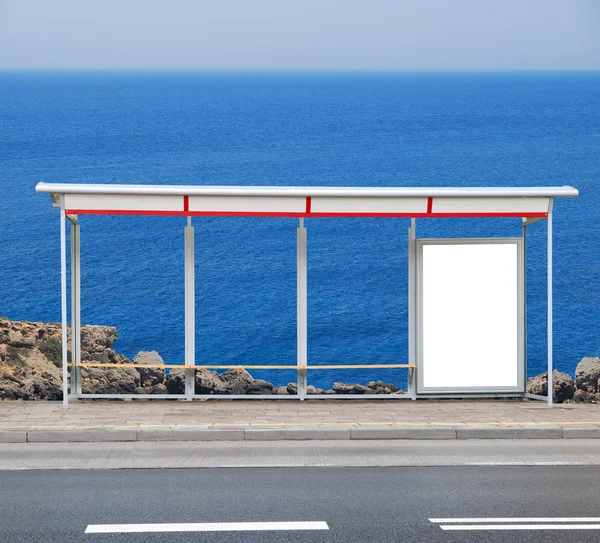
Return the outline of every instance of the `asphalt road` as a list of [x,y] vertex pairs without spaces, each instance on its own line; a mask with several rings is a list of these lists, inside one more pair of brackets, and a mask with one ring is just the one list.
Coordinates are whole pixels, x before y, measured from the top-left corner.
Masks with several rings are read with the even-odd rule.
[[[0,532],[2,542],[92,542],[96,543],[213,542],[395,542],[549,542],[565,541],[592,542],[600,541],[600,529],[570,530],[571,517],[600,517],[600,500],[597,485],[600,475],[600,467],[591,466],[470,466],[456,467],[346,468],[225,468],[201,469],[0,471]],[[87,533],[93,526],[112,524],[279,522],[326,522],[327,530],[230,532]],[[568,527],[557,530],[444,530],[441,525],[478,526],[477,520],[489,517],[509,519],[493,525],[511,526],[511,521],[518,517],[568,519],[553,524]],[[436,521],[432,519],[476,518],[465,523]],[[529,520],[528,525],[541,523]]]

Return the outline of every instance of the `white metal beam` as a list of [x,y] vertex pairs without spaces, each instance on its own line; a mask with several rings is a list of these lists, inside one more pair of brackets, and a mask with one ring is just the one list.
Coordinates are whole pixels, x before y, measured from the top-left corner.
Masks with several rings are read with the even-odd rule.
[[547,395],[548,407],[552,408],[553,402],[553,378],[552,374],[553,368],[553,259],[552,220],[553,201],[551,198],[549,209],[547,223],[547,302],[548,306],[547,311],[547,348],[548,352],[547,385],[548,390]]
[[80,226],[76,223],[71,224],[71,368],[70,393],[76,395],[81,394],[81,384],[80,369],[75,365],[81,363],[81,333],[80,292]]
[[185,255],[184,270],[185,300],[184,304],[185,318],[185,364],[188,368],[185,373],[185,391],[186,397],[191,398],[194,393],[195,385],[195,377],[193,368],[195,365],[195,284],[194,228],[191,222],[191,216],[188,220],[184,235],[184,251]]
[[[408,231],[408,334],[409,364],[416,364],[416,354],[415,350],[416,344],[416,283],[415,279],[416,275],[416,220],[411,218],[411,226]],[[412,399],[416,399],[416,374],[418,367],[408,369],[408,393]]]
[[69,388],[68,379],[68,356],[67,333],[68,322],[67,321],[67,282],[66,259],[66,216],[64,206],[64,199],[61,199],[60,220],[60,239],[61,261],[61,311],[62,333],[62,358],[63,400],[63,407],[68,408],[68,402]]
[[522,251],[523,295],[522,309],[523,311],[523,323],[522,327],[523,331],[522,346],[524,382],[526,389],[527,377],[527,228],[527,224],[525,220],[522,223]]
[[[305,367],[307,364],[307,243],[306,229],[304,226],[304,218],[299,219],[299,226],[297,230],[297,365]],[[307,371],[298,369],[298,395],[301,400],[305,398],[307,381]]]

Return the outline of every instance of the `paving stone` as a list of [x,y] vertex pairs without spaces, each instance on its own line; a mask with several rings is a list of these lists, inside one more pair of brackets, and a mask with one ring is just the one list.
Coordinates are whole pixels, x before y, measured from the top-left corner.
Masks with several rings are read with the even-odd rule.
[[[319,431],[313,438],[326,439],[350,434],[353,439],[421,439],[427,439],[431,433],[451,438],[453,431],[459,439],[494,438],[560,438],[597,437],[600,427],[600,405],[560,404],[549,410],[544,404],[535,402],[455,401],[430,401],[374,403],[369,401],[349,400],[289,402],[224,401],[186,402],[136,401],[130,402],[72,402],[66,411],[60,402],[46,402],[0,401],[0,432],[11,432],[5,439],[24,439],[12,431],[30,432],[32,440],[80,440],[93,441],[137,438],[137,432],[183,431],[182,439],[208,438],[211,434],[196,437],[190,433],[220,429],[236,431],[246,439],[305,439],[306,430]],[[153,434],[141,439],[160,439]],[[102,434],[119,431],[130,434]]]

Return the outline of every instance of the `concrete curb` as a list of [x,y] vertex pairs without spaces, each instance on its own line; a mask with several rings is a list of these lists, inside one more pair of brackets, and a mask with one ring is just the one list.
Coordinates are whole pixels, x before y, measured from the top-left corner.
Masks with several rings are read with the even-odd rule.
[[279,441],[302,440],[458,440],[481,439],[600,439],[600,426],[580,426],[562,427],[558,425],[539,425],[534,427],[520,426],[480,426],[435,427],[427,426],[419,426],[388,428],[375,427],[355,428],[268,428],[226,429],[164,428],[141,428],[74,429],[0,430],[0,443],[49,443],[106,442],[209,441]]

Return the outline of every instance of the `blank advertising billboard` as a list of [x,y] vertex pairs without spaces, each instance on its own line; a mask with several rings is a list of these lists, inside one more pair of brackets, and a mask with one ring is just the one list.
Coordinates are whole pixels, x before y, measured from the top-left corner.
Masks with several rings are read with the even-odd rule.
[[524,380],[522,348],[523,318],[521,241],[517,239],[489,240],[420,240],[418,247],[418,321],[419,325],[418,344],[419,367],[418,374],[419,392],[523,392]]

